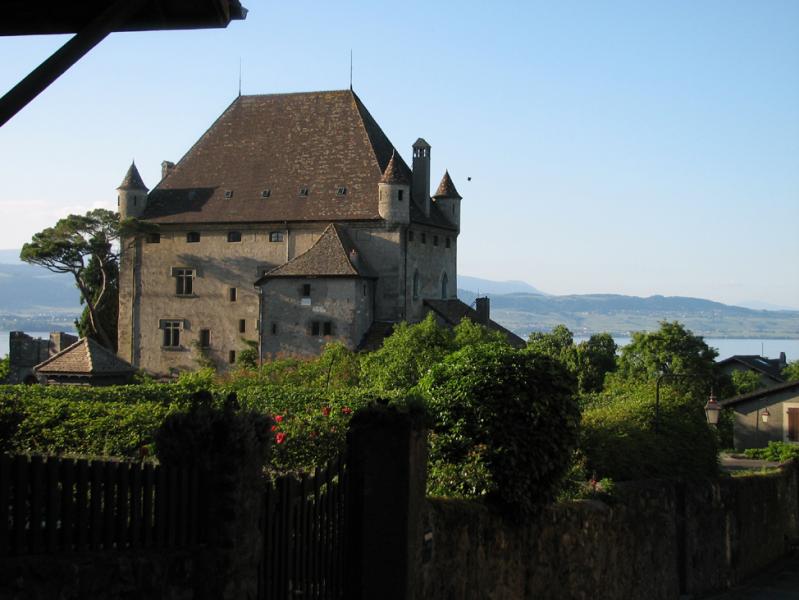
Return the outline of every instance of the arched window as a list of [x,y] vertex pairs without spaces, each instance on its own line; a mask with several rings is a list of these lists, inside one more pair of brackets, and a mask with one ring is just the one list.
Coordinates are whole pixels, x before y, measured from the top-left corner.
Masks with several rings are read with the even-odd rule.
[[418,270],[414,270],[413,283],[412,287],[413,299],[419,299],[419,275]]
[[448,295],[447,291],[448,287],[448,278],[446,273],[444,273],[442,277],[441,288],[441,298],[443,299],[447,299]]

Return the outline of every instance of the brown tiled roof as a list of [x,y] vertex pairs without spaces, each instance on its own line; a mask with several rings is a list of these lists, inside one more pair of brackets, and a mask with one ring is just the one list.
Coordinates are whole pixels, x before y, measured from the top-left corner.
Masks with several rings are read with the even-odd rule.
[[356,348],[357,351],[371,352],[379,349],[383,344],[386,338],[392,334],[396,323],[379,321],[374,321]]
[[722,400],[718,403],[723,407],[734,406],[743,402],[765,398],[785,392],[795,392],[799,393],[799,380],[794,380],[775,385],[767,388],[761,389],[745,394]]
[[147,188],[142,179],[134,162],[133,161],[118,189],[123,190],[142,190],[147,191]]
[[452,198],[463,199],[457,191],[447,170],[445,173],[435,193],[432,197],[436,198],[440,197],[445,198]]
[[254,285],[259,285],[271,278],[280,277],[374,277],[373,273],[352,243],[344,229],[336,224],[330,224],[310,249],[282,265],[270,271],[257,281]]
[[[158,223],[178,223],[366,220],[379,219],[377,187],[395,149],[354,92],[340,91],[248,96],[240,96],[230,105],[151,193],[143,218]],[[410,170],[397,152],[395,165],[407,179],[411,177]],[[300,196],[300,188],[308,187],[308,196]],[[346,187],[346,195],[336,194],[340,187]],[[262,198],[263,190],[269,190],[269,198]],[[226,191],[233,193],[226,199]]]
[[387,167],[380,180],[380,183],[391,184],[401,184],[406,185],[410,184],[410,180],[405,171],[405,169],[400,168],[396,159],[396,153],[393,153]]
[[36,373],[50,374],[110,375],[135,372],[135,368],[123,360],[91,338],[82,338],[76,342],[33,368]]
[[[479,317],[477,311],[466,304],[459,299],[425,299],[423,303],[431,309],[446,322],[452,326],[456,326],[463,318],[468,318],[475,323],[480,323]],[[489,329],[500,332],[506,336],[508,343],[515,347],[522,347],[526,345],[525,341],[514,333],[492,320],[489,320],[488,327]]]

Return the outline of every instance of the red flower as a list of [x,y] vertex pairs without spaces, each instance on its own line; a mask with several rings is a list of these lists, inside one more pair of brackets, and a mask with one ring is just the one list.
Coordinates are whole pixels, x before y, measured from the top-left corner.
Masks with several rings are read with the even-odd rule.
[[322,412],[323,416],[327,417],[329,416],[331,411],[329,406],[326,406],[322,407]]
[[281,423],[282,422],[284,417],[281,415],[276,415],[274,418],[274,419],[277,423]]
[[277,430],[277,425],[272,425],[270,429],[273,432]]
[[344,406],[341,410],[342,414],[343,414],[347,415],[352,413],[352,409],[350,407]]
[[275,442],[278,444],[283,444],[286,438],[286,434],[282,432],[278,432],[275,437]]

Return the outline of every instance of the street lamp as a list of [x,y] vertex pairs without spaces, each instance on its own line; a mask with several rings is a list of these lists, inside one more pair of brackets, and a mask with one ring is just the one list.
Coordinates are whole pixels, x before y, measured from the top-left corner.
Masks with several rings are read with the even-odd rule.
[[711,394],[707,403],[704,408],[708,424],[715,427],[718,423],[721,408],[717,402],[716,398],[712,390]]
[[769,420],[770,414],[767,407],[765,408],[764,408],[760,415],[761,420],[763,424],[767,424]]

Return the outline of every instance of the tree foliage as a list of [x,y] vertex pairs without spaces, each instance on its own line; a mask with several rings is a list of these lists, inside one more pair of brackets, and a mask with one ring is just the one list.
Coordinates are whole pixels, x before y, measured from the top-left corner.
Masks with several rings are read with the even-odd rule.
[[8,377],[10,370],[10,360],[8,354],[6,356],[0,359],[0,384],[4,383]]
[[747,394],[754,391],[762,386],[760,374],[754,371],[748,370],[734,370],[730,377],[735,395]]
[[788,363],[783,369],[781,373],[783,377],[786,381],[794,381],[799,380],[799,360]]
[[20,256],[22,261],[42,266],[55,273],[67,273],[73,276],[87,311],[87,329],[107,348],[115,350],[115,343],[110,334],[111,327],[103,322],[100,311],[107,301],[109,310],[116,310],[114,303],[108,300],[115,287],[114,279],[118,274],[118,253],[114,247],[120,236],[120,223],[117,213],[103,209],[95,209],[83,215],[70,215],[58,221],[55,226],[34,234],[31,242],[24,244]]
[[478,344],[466,347],[452,354],[425,375],[419,387],[427,401],[434,423],[431,439],[431,465],[428,488],[432,494],[461,497],[482,498],[491,504],[513,513],[530,514],[543,502],[551,498],[556,485],[568,467],[578,436],[579,412],[574,395],[574,378],[561,363],[543,354],[514,349],[505,344]]
[[697,336],[678,322],[661,321],[659,330],[652,332],[634,332],[630,343],[622,348],[619,360],[619,373],[624,379],[641,380],[653,380],[663,373],[681,374],[694,380],[704,381],[707,388],[714,381],[715,369],[715,359],[718,355],[717,351],[706,344],[701,336]]

